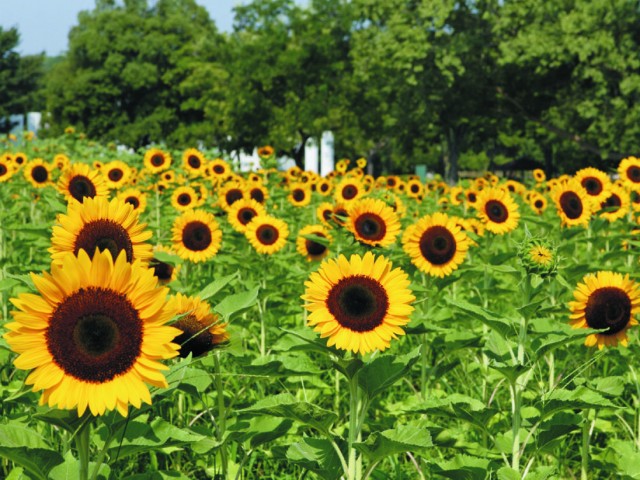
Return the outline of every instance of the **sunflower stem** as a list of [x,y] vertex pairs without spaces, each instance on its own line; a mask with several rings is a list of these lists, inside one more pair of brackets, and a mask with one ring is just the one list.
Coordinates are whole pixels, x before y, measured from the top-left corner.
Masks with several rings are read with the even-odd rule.
[[79,463],[79,480],[88,480],[89,476],[89,454],[91,422],[86,422],[77,433],[75,437],[75,442],[78,453]]
[[520,413],[521,403],[521,391],[517,384],[517,380],[511,383],[510,389],[512,400],[512,434],[513,438],[512,447],[512,457],[511,468],[519,473],[520,453],[519,433],[521,422],[521,417]]
[[348,472],[347,476],[348,480],[360,480],[360,476],[358,475],[356,451],[353,445],[357,441],[358,435],[358,423],[359,413],[358,409],[359,403],[359,397],[358,374],[356,373],[349,379],[350,397],[349,420],[348,447]]
[[588,461],[590,438],[590,429],[589,427],[590,423],[588,418],[589,416],[589,409],[583,411],[584,419],[583,418],[582,433],[581,458],[581,480],[588,480]]
[[[216,440],[221,443],[226,427],[226,411],[224,401],[224,392],[221,371],[220,356],[220,352],[216,351],[214,354],[214,367],[218,409],[218,418],[216,424]],[[227,469],[228,471],[226,446],[222,446],[220,450],[221,458],[222,478],[227,478]]]

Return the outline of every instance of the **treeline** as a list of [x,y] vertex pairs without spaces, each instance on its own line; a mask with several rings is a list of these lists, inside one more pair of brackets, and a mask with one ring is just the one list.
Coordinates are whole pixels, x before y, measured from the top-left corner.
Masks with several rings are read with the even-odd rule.
[[636,0],[311,0],[302,6],[291,0],[259,0],[237,7],[233,33],[220,33],[204,8],[192,0],[123,0],[97,0],[94,10],[82,12],[70,32],[67,54],[47,64],[43,56],[16,58],[17,31],[0,31],[0,114],[37,109],[46,112],[47,134],[58,135],[70,124],[95,139],[139,147],[161,142],[175,148],[202,145],[230,151],[268,144],[301,162],[303,151],[298,147],[328,129],[334,132],[338,157],[368,156],[381,171],[411,171],[413,164],[426,164],[453,180],[459,168],[484,169],[518,159],[538,160],[550,173],[571,172],[588,164],[609,170],[623,157],[640,154],[640,11]]

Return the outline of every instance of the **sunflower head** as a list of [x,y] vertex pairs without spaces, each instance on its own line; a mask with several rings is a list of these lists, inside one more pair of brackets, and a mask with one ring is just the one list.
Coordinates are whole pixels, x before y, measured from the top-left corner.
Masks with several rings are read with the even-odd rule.
[[306,302],[304,306],[309,312],[308,323],[323,338],[329,338],[327,345],[361,354],[388,348],[392,339],[404,334],[402,327],[409,322],[409,317],[414,309],[411,304],[415,299],[409,288],[409,279],[406,273],[399,268],[392,269],[392,263],[382,256],[376,257],[368,251],[364,256],[352,255],[349,261],[343,254],[336,260],[325,260],[317,272],[313,272],[305,283],[306,289],[305,293],[301,298]]
[[619,343],[626,347],[628,342],[627,331],[630,327],[638,323],[635,317],[640,310],[640,290],[637,284],[625,274],[624,278],[621,274],[608,271],[600,271],[595,274],[587,274],[577,286],[574,295],[575,301],[569,302],[570,314],[570,323],[573,328],[588,328],[601,330],[601,332],[589,335],[586,339],[585,346],[597,346],[601,350],[605,345],[615,346]]
[[535,274],[539,275],[543,278],[553,276],[557,273],[558,259],[556,248],[552,243],[544,239],[535,237],[528,235],[526,239],[519,245],[518,252],[519,260],[528,275]]
[[172,326],[183,332],[173,341],[180,345],[179,356],[186,357],[190,354],[194,357],[200,356],[227,343],[229,336],[226,330],[226,324],[221,323],[217,315],[212,312],[209,303],[197,297],[186,296],[179,293],[172,299],[177,316],[181,316]]
[[77,256],[67,252],[60,265],[52,264],[51,273],[31,276],[39,294],[23,294],[11,300],[17,310],[12,313],[14,321],[5,327],[10,331],[3,336],[12,349],[19,355],[13,363],[20,369],[33,370],[25,382],[35,391],[44,390],[39,403],[66,409],[76,409],[80,417],[88,408],[95,416],[116,409],[125,417],[130,403],[137,407],[143,402],[151,404],[151,396],[146,384],[167,388],[167,382],[161,371],[168,368],[158,361],[177,356],[178,345],[171,342],[180,331],[165,324],[174,317],[175,311],[166,301],[167,289],[158,286],[152,272],[139,261],[129,263],[123,251],[114,262],[109,250],[96,252],[92,259],[83,249]]

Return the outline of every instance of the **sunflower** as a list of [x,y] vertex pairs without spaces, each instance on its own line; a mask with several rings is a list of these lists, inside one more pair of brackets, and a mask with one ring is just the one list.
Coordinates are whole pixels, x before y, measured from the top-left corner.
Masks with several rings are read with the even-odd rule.
[[608,175],[604,172],[592,167],[580,169],[575,175],[574,178],[579,181],[586,192],[596,203],[600,203],[606,199],[608,195],[607,191],[611,184],[611,181]]
[[563,225],[568,226],[587,226],[591,217],[593,207],[590,198],[578,180],[574,179],[570,179],[565,182],[559,182],[552,192],[552,198],[555,204]]
[[337,203],[347,203],[356,200],[364,194],[364,188],[362,184],[358,179],[345,177],[334,189],[334,198]]
[[[317,261],[321,260],[328,255],[329,251],[328,247],[332,241],[332,237],[326,228],[322,225],[308,225],[300,230],[296,242],[296,248],[298,252],[309,261]],[[321,243],[312,237],[320,237],[324,239]]]
[[520,216],[518,210],[518,206],[507,191],[499,188],[491,187],[487,187],[480,192],[475,206],[478,211],[478,215],[484,223],[487,230],[496,234],[504,234],[513,230],[517,227]]
[[349,213],[346,205],[342,203],[338,203],[333,206],[332,216],[332,220],[338,225],[343,227],[347,225]]
[[95,416],[116,409],[122,416],[127,416],[129,403],[139,408],[142,402],[151,404],[151,396],[146,383],[163,389],[169,385],[161,371],[169,368],[158,361],[176,356],[179,346],[171,342],[180,331],[165,324],[174,316],[175,311],[166,301],[167,289],[158,287],[153,272],[139,262],[129,263],[123,251],[114,262],[110,251],[98,252],[92,258],[82,249],[77,257],[69,253],[64,254],[59,265],[52,265],[51,272],[31,276],[40,295],[24,293],[11,300],[18,310],[12,312],[14,321],[5,327],[10,331],[3,336],[12,349],[19,354],[13,363],[20,369],[34,369],[25,381],[34,391],[43,390],[39,404],[66,409],[76,409],[80,417],[88,409]]
[[467,236],[456,223],[455,219],[443,213],[435,213],[421,218],[403,240],[403,247],[413,264],[422,271],[432,276],[444,277],[452,273],[465,259],[469,246],[469,240]]
[[165,285],[176,280],[179,272],[181,268],[181,264],[176,264],[163,261],[159,259],[157,253],[163,253],[171,255],[176,255],[176,254],[171,247],[166,247],[159,244],[153,247],[154,257],[149,262],[149,268],[154,271],[154,276],[158,278],[158,283],[161,285]]
[[134,210],[140,213],[146,209],[147,203],[147,194],[140,191],[139,189],[130,188],[125,190],[118,193],[117,198],[124,202],[132,205]]
[[273,254],[280,250],[285,246],[289,231],[287,224],[283,221],[277,218],[267,215],[260,215],[253,218],[247,225],[245,235],[251,244],[258,253],[265,254]]
[[480,190],[479,190],[475,188],[469,188],[464,191],[464,192],[466,203],[469,206],[475,207],[477,205],[478,197]]
[[229,222],[235,230],[241,233],[245,233],[247,224],[255,217],[261,215],[266,215],[266,211],[263,205],[252,199],[243,198],[234,203],[229,209],[227,213]]
[[127,164],[119,160],[114,160],[104,165],[101,171],[108,187],[114,189],[118,189],[127,183],[131,175],[131,169]]
[[466,200],[464,188],[460,186],[453,186],[449,192],[449,199],[452,205],[458,206],[463,204]]
[[21,152],[16,152],[13,156],[13,163],[19,167],[27,163],[28,159],[28,157],[25,153]]
[[398,234],[400,233],[400,225],[397,214],[384,201],[377,199],[362,199],[350,204],[347,227],[358,241],[373,246],[378,246],[385,247],[394,243]]
[[311,192],[308,186],[302,183],[295,183],[290,186],[290,192],[287,198],[292,205],[296,207],[302,207],[308,205],[311,201]]
[[512,179],[509,179],[505,182],[503,187],[507,189],[510,193],[519,194],[523,194],[526,190],[526,186],[521,183],[517,181]]
[[28,163],[23,171],[26,179],[36,188],[43,188],[50,184],[51,180],[51,173],[52,167],[40,158],[36,158]]
[[69,167],[69,166],[71,162],[68,156],[62,153],[56,154],[53,160],[53,163],[58,170],[63,170]]
[[345,159],[341,159],[336,162],[335,167],[335,171],[342,174],[346,172],[350,161],[349,159],[343,158]]
[[406,325],[414,308],[411,304],[415,299],[409,287],[410,282],[407,274],[400,268],[392,269],[392,263],[383,256],[376,257],[370,252],[366,252],[363,257],[353,254],[349,261],[343,254],[336,260],[325,260],[317,272],[310,273],[309,280],[305,282],[306,289],[302,299],[306,302],[304,306],[309,312],[308,323],[323,338],[328,338],[328,346],[363,354],[377,350],[382,351],[389,347],[391,340],[404,333],[402,326]]
[[59,192],[64,195],[67,201],[76,200],[83,203],[84,198],[106,197],[109,191],[105,181],[100,172],[83,163],[72,164],[72,165],[63,171],[56,185]]
[[367,163],[367,159],[363,157],[361,157],[356,160],[356,164],[358,168],[363,169],[366,167]]
[[257,153],[258,155],[261,159],[265,159],[269,158],[274,155],[275,151],[274,148],[269,145],[265,145],[257,149]]
[[316,184],[315,189],[320,195],[325,196],[329,195],[331,193],[333,186],[332,182],[328,179],[326,178],[322,178],[318,180]]
[[14,172],[11,162],[7,161],[5,158],[0,158],[0,183],[5,182],[13,176]]
[[328,226],[332,220],[333,214],[333,208],[334,208],[332,204],[328,202],[322,202],[316,209],[316,217],[324,224]]
[[528,202],[531,207],[536,214],[540,215],[546,210],[547,206],[547,200],[542,194],[535,192],[530,196]]
[[535,180],[537,183],[541,183],[545,181],[546,179],[546,175],[544,171],[544,170],[538,168],[533,170],[533,176]]
[[174,249],[180,257],[195,263],[208,260],[217,254],[221,244],[222,234],[217,222],[212,214],[201,210],[188,210],[175,220],[172,229],[172,240]]
[[138,212],[134,210],[132,205],[116,198],[110,201],[105,197],[98,197],[92,198],[86,197],[82,203],[72,201],[68,205],[67,214],[59,214],[58,219],[58,225],[54,225],[50,249],[52,262],[60,264],[68,251],[77,256],[81,250],[86,251],[91,259],[96,251],[110,250],[112,257],[117,257],[121,251],[125,251],[127,261],[132,262],[136,260],[147,262],[152,256],[152,246],[145,242],[152,236],[151,230],[145,230],[146,224],[138,223]]
[[172,325],[181,331],[180,335],[173,340],[180,345],[179,356],[186,357],[190,354],[194,357],[200,356],[228,342],[229,336],[226,330],[226,324],[220,322],[218,316],[212,312],[210,304],[197,297],[186,296],[178,293],[171,300],[177,315],[183,315]]
[[606,345],[615,346],[620,342],[624,347],[628,344],[627,333],[628,328],[638,323],[634,317],[640,310],[640,291],[637,284],[625,274],[624,278],[621,274],[608,271],[600,271],[595,274],[587,274],[577,286],[574,292],[575,301],[569,302],[570,313],[570,323],[573,328],[591,328],[605,331],[589,335],[586,339],[585,345],[590,346],[598,345],[600,350]]
[[243,185],[236,182],[230,181],[221,186],[221,187],[218,191],[218,203],[223,210],[228,211],[233,204],[233,203],[246,197],[245,189]]
[[210,178],[215,181],[224,181],[231,173],[231,169],[227,162],[220,158],[216,158],[209,163],[208,168],[210,172]]
[[144,165],[147,170],[152,173],[159,173],[167,169],[171,166],[172,159],[170,154],[158,148],[151,148],[146,151],[143,160]]
[[406,182],[406,192],[408,196],[416,199],[421,198],[424,194],[424,187],[422,183],[419,179],[411,179]]
[[182,186],[175,189],[172,195],[171,203],[174,208],[179,211],[185,211],[193,208],[197,205],[198,201],[198,194],[192,187],[188,186]]
[[618,167],[618,173],[629,189],[636,191],[640,191],[640,159],[633,156],[621,160]]
[[182,157],[182,163],[184,168],[188,171],[190,175],[195,176],[201,174],[204,168],[205,164],[205,158],[203,154],[197,149],[193,148],[189,148],[183,152]]
[[262,185],[252,185],[248,187],[248,193],[250,198],[254,200],[263,205],[266,203],[266,199],[269,198],[269,193],[266,187]]
[[608,194],[600,205],[601,210],[600,217],[604,218],[610,222],[623,218],[630,210],[630,195],[626,189],[617,185],[613,184],[608,188]]

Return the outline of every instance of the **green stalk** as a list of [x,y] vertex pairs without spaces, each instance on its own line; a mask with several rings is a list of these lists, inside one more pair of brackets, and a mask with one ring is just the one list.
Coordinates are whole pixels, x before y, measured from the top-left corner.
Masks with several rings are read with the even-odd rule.
[[510,389],[512,405],[512,433],[513,437],[512,450],[512,459],[511,468],[519,473],[520,453],[519,431],[521,424],[521,417],[520,413],[521,403],[521,391],[517,384],[517,380],[510,385]]
[[79,480],[88,480],[89,476],[89,457],[90,435],[90,422],[88,422],[82,426],[80,431],[76,435],[74,439],[78,451],[79,463]]
[[588,421],[589,409],[583,411],[584,419],[582,427],[582,433],[581,456],[581,480],[588,480],[588,461],[590,438],[589,419]]
[[360,480],[360,478],[357,474],[357,466],[356,451],[353,445],[356,441],[358,433],[358,418],[359,414],[358,409],[359,391],[357,377],[359,375],[355,374],[349,381],[350,395],[349,420],[348,447],[348,480]]
[[[218,414],[216,433],[216,439],[218,442],[222,442],[223,436],[226,429],[226,411],[224,403],[224,392],[221,372],[220,357],[220,352],[216,351],[214,354],[214,366],[216,389],[217,394]],[[227,478],[227,472],[228,468],[226,447],[221,447],[220,450],[221,454],[222,472],[223,478]]]

